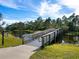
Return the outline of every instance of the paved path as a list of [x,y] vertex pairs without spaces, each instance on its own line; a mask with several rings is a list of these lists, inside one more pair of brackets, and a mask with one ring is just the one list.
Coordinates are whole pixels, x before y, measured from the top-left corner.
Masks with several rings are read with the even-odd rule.
[[33,41],[27,44],[27,45],[31,45],[36,47],[40,47],[42,43],[42,42],[37,39]]
[[15,47],[3,48],[0,49],[0,59],[29,59],[29,58],[35,51],[35,50],[39,48],[38,46],[32,45],[33,44],[35,43],[34,42],[37,42],[35,41],[33,41],[33,43],[32,43],[32,42],[28,44],[26,45],[22,45]]

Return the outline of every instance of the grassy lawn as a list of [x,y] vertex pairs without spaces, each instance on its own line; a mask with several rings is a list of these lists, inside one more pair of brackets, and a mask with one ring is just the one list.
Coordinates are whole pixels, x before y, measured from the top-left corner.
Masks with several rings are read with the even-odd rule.
[[79,59],[79,45],[75,45],[69,44],[71,45],[67,44],[54,44],[56,45],[52,45],[47,47],[42,50],[37,51],[36,53],[32,55],[30,59]]
[[[20,45],[22,44],[22,40],[19,38],[17,38],[13,36],[10,34],[8,34],[8,37],[5,33],[4,42],[4,47],[7,47]],[[2,43],[1,45],[2,40],[1,35],[0,33],[0,48],[2,48]]]

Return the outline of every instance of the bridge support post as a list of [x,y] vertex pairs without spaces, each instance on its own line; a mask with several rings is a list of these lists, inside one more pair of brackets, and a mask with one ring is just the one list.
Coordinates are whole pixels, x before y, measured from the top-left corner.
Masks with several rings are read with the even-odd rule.
[[63,39],[63,34],[64,36],[63,32],[64,31],[60,29],[60,37],[61,35],[60,43],[61,43]]
[[49,46],[51,42],[50,43],[51,38],[49,34]]
[[54,33],[54,43],[56,43],[56,39],[55,32]]
[[48,44],[48,39],[46,35],[46,39],[45,39],[47,44],[46,45]]
[[40,37],[42,38],[42,45],[41,47],[43,50],[44,46],[44,37]]
[[57,30],[56,42],[54,43],[58,42],[59,36],[59,30]]

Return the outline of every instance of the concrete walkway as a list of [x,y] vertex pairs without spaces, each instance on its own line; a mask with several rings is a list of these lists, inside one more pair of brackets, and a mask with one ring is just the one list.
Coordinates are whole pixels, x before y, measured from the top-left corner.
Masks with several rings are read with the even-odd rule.
[[[38,46],[35,46],[34,45],[32,46],[32,41],[31,44],[30,43],[26,45],[21,45],[16,47],[2,48],[0,49],[0,59],[29,59],[31,55],[35,52],[36,49],[40,48]],[[34,41],[33,41],[34,42]],[[34,44],[34,43],[33,44]]]

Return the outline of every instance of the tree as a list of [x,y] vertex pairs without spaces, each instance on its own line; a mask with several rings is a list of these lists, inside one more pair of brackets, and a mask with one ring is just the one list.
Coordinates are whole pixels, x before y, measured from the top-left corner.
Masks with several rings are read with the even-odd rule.
[[51,18],[49,17],[45,20],[44,24],[45,28],[46,29],[50,28],[51,22]]
[[69,22],[68,27],[69,25],[69,31],[74,31],[75,27],[74,27],[72,22]]
[[28,22],[25,24],[25,29],[28,30],[33,30],[34,26],[34,22],[32,21]]
[[43,30],[43,22],[42,17],[38,17],[35,21],[31,21],[26,23],[26,29],[32,30],[35,31],[39,30]]
[[25,24],[21,22],[17,23],[14,23],[10,25],[9,24],[6,28],[7,31],[11,31],[13,35],[14,34],[16,36],[20,36],[20,38],[23,33],[24,35],[25,25]]
[[38,17],[36,23],[37,21],[37,27],[36,25],[37,29],[38,30],[44,30],[44,24],[42,18],[43,17]]
[[68,17],[68,19],[71,23],[72,21],[75,17],[75,13],[72,14],[72,15]]
[[43,24],[43,22],[42,17],[38,17],[36,21],[35,19],[34,26],[35,29],[33,30],[42,30]]
[[79,15],[76,15],[72,21],[73,25],[75,28],[74,30],[77,31],[79,31]]
[[61,18],[57,18],[56,22],[57,26],[57,28],[60,28],[62,24]]
[[63,23],[66,25],[68,24],[68,18],[64,15],[62,18]]
[[51,25],[53,28],[57,28],[56,27],[57,23],[56,25],[56,21],[57,20],[53,19],[51,21]]

